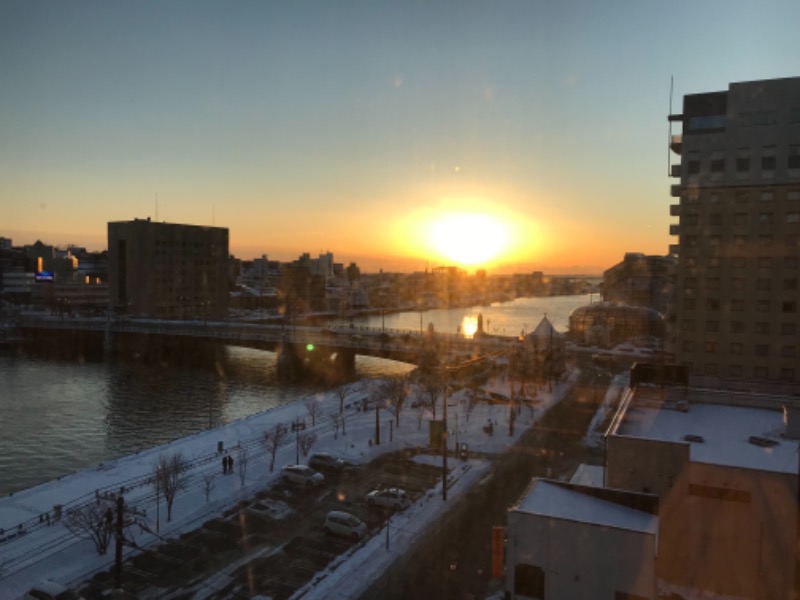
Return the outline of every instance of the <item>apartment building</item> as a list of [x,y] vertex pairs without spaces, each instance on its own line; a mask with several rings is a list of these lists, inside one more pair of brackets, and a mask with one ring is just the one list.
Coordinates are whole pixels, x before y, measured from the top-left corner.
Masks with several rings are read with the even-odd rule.
[[110,286],[109,294],[112,307],[117,313],[160,318],[195,319],[226,317],[229,303],[228,276],[228,253],[229,231],[225,228],[154,222],[149,219],[108,223],[109,280]]
[[690,367],[691,375],[713,379],[780,382],[793,388],[800,380],[800,201],[800,77],[729,84],[728,90],[684,96],[682,114],[669,115],[669,122],[681,124],[682,132],[671,137],[671,148],[681,161],[671,167],[671,176],[680,178],[680,183],[672,186],[671,195],[679,201],[671,206],[670,214],[680,219],[669,231],[678,238],[669,251],[678,258],[672,342],[678,361]]

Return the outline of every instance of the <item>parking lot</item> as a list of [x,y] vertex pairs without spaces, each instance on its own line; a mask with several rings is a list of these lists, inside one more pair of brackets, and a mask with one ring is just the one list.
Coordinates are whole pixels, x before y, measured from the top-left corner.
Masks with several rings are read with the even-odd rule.
[[[347,538],[324,535],[323,523],[328,512],[334,510],[352,513],[367,525],[369,538],[381,527],[392,511],[368,506],[364,496],[374,488],[399,487],[406,491],[412,502],[417,500],[441,478],[441,468],[414,462],[404,455],[388,454],[354,470],[338,476],[327,473],[325,484],[318,488],[306,488],[281,482],[245,501],[219,518],[204,523],[196,530],[142,553],[124,564],[123,579],[125,589],[138,598],[189,598],[201,591],[205,598],[225,598],[260,594],[278,599],[287,598],[339,555],[357,543]],[[112,578],[109,572],[104,572],[95,577],[97,595],[84,589],[86,598],[96,598]]]

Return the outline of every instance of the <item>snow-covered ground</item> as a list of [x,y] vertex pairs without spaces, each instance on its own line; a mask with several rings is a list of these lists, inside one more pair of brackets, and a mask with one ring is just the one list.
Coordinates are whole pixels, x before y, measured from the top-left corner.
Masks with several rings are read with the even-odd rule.
[[[91,541],[77,538],[55,519],[54,506],[61,505],[63,510],[122,491],[126,502],[147,514],[144,518],[151,530],[159,529],[161,537],[172,537],[194,529],[277,480],[282,466],[295,463],[297,451],[293,432],[276,452],[274,473],[269,470],[270,457],[263,442],[264,434],[280,423],[289,425],[297,419],[305,420],[308,429],[318,436],[311,452],[327,451],[357,463],[366,463],[382,453],[427,446],[430,411],[421,411],[412,406],[417,397],[414,389],[400,415],[400,426],[389,426],[395,417],[385,408],[380,411],[381,445],[375,444],[375,411],[362,412],[362,401],[379,381],[352,383],[346,400],[344,431],[336,431],[332,416],[340,411],[336,391],[318,395],[109,463],[105,463],[0,499],[0,598],[17,598],[38,581],[48,578],[72,586],[113,565],[113,548],[104,556],[98,555]],[[324,598],[353,597],[366,587],[458,498],[488,472],[488,462],[473,458],[466,462],[452,460],[448,501],[441,501],[441,488],[430,490],[423,498],[388,523],[390,545],[386,548],[386,529],[342,555],[325,571],[317,575],[303,590],[305,597]],[[517,417],[513,435],[509,435],[508,407],[480,402],[471,407],[465,389],[448,397],[448,437],[451,444],[468,443],[470,453],[499,454],[508,448],[554,404],[573,383],[578,373],[573,371],[564,383],[537,392],[532,408],[526,406]],[[187,487],[176,496],[171,523],[166,521],[163,497],[158,511],[152,477],[158,457],[179,452],[191,463]],[[156,534],[134,529],[135,542],[144,548],[160,542]],[[508,394],[510,385],[500,377],[484,387],[486,394]],[[234,474],[223,475],[219,443],[234,460]],[[313,425],[307,405],[315,401],[321,409]],[[207,501],[205,481],[212,475],[216,475]],[[494,426],[491,436],[483,428],[490,420]],[[247,468],[243,475],[239,469],[246,458]],[[223,583],[208,581],[211,589]],[[437,415],[441,418],[441,398]]]

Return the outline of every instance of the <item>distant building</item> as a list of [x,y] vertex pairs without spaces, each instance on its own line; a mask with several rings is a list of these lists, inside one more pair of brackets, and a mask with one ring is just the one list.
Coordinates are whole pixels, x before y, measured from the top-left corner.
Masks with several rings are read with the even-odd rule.
[[164,223],[137,219],[133,221],[108,223],[108,265],[110,289],[110,302],[115,312],[159,318],[193,319],[202,318],[223,318],[227,316],[229,300],[228,287],[228,256],[229,234],[226,228]]
[[671,256],[650,256],[639,253],[626,253],[622,261],[604,272],[603,277],[603,299],[608,302],[651,308],[665,315],[670,307],[670,300],[673,294],[676,258]]
[[569,338],[576,343],[604,347],[610,347],[633,338],[663,338],[665,330],[665,319],[659,312],[651,308],[618,304],[607,302],[599,302],[574,309],[569,315]]
[[544,479],[536,479],[517,504],[509,509],[507,517],[506,540],[506,598],[525,599],[565,598],[656,599],[656,554],[659,534],[658,501],[654,495],[582,486]]
[[729,84],[728,90],[684,96],[682,114],[668,116],[671,123],[682,123],[682,135],[672,135],[671,147],[681,160],[671,168],[671,175],[681,179],[670,191],[679,202],[670,207],[670,214],[679,217],[679,223],[671,225],[670,233],[678,237],[670,252],[678,257],[674,333],[672,340],[678,361],[690,366],[692,375],[713,378],[781,381],[790,384],[800,383],[800,146],[800,77]]

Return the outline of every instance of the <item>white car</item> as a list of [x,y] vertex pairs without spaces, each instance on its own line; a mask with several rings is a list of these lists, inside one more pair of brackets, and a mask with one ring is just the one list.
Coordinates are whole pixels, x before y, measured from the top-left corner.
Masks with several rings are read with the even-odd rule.
[[329,535],[333,534],[348,537],[356,541],[362,540],[366,536],[367,530],[366,524],[350,513],[338,511],[332,511],[327,514],[323,528],[325,533]]
[[306,487],[319,486],[324,483],[324,475],[316,471],[305,465],[287,465],[282,468],[282,476],[285,481]]
[[368,493],[366,497],[367,503],[371,506],[382,506],[392,508],[398,510],[407,508],[412,503],[404,490],[397,488],[388,488],[380,490],[374,490]]
[[23,600],[84,600],[77,593],[62,585],[50,580],[44,580],[32,588],[23,596]]

